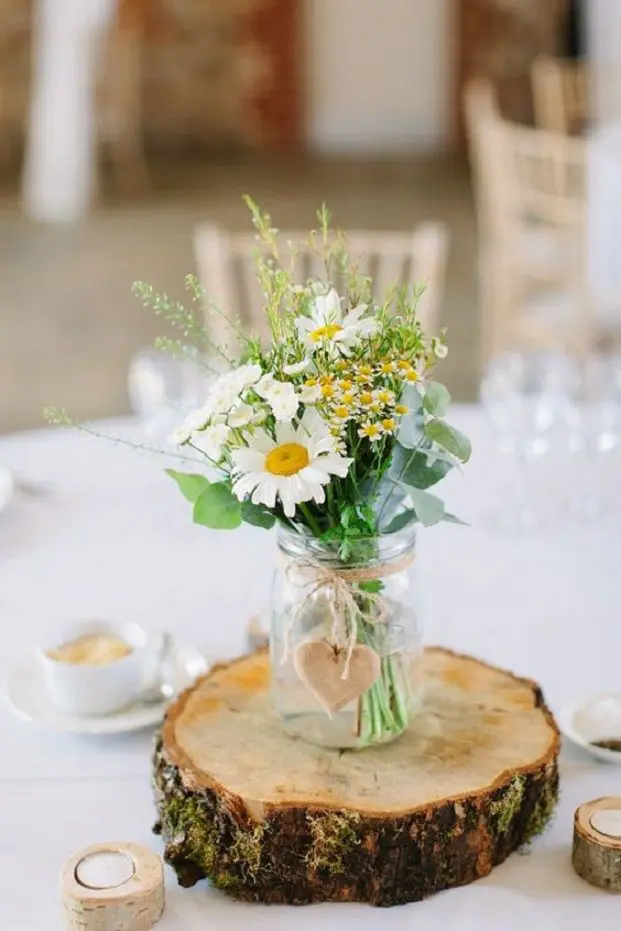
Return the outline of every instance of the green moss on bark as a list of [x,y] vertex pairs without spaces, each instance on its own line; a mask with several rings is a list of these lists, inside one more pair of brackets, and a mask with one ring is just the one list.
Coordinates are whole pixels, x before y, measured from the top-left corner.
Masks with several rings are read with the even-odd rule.
[[490,810],[493,820],[494,829],[499,835],[507,832],[520,812],[525,789],[525,778],[517,774],[512,780],[507,787],[503,789],[500,797],[491,803]]
[[306,855],[306,862],[314,870],[324,869],[334,873],[343,873],[344,861],[351,852],[352,848],[361,843],[354,826],[360,821],[360,817],[357,813],[335,812],[320,813],[308,813],[307,818],[311,836],[311,843]]

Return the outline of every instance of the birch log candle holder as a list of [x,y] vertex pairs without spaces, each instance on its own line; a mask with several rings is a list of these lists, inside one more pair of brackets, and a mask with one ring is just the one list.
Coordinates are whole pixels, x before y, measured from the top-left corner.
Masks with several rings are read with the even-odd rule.
[[580,805],[575,813],[573,847],[573,866],[578,875],[593,885],[614,892],[621,892],[621,797],[605,797]]
[[63,910],[66,927],[71,931],[148,931],[161,917],[164,906],[164,885],[162,861],[156,854],[138,844],[110,842],[94,845],[74,854],[63,867],[61,877]]

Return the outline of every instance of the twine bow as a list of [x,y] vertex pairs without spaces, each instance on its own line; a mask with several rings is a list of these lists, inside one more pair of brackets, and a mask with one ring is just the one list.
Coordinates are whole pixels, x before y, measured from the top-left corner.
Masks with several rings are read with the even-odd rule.
[[[353,652],[357,642],[359,621],[374,625],[386,620],[389,612],[386,599],[379,593],[354,590],[353,584],[368,581],[374,581],[401,571],[411,564],[414,555],[409,554],[400,560],[371,567],[359,568],[333,568],[306,558],[288,561],[286,569],[287,579],[295,584],[300,577],[308,576],[303,584],[311,586],[297,606],[285,631],[283,663],[289,658],[291,636],[306,607],[316,595],[325,590],[332,621],[330,633],[332,642],[337,649],[347,651],[341,679],[347,679]],[[364,595],[365,605],[361,606],[358,599]]]

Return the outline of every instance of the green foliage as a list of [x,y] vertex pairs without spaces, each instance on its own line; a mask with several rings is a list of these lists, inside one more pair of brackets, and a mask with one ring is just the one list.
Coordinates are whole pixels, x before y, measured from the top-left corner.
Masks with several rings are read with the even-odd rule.
[[499,833],[505,833],[510,827],[514,819],[520,810],[525,790],[525,781],[524,777],[520,775],[516,775],[509,784],[502,792],[501,796],[490,805],[490,812],[494,820],[495,830]]
[[197,500],[210,484],[209,480],[204,476],[199,474],[180,472],[173,469],[164,470],[177,484],[180,490],[186,499],[194,504]]
[[241,525],[242,521],[241,503],[232,493],[229,486],[225,481],[210,485],[203,491],[194,504],[193,517],[194,523],[214,529],[225,530],[235,529]]
[[451,397],[449,392],[444,385],[438,382],[428,382],[425,386],[425,392],[423,402],[424,409],[429,413],[437,417],[443,417],[450,403]]
[[446,476],[453,467],[452,462],[438,458],[431,462],[427,451],[419,451],[410,456],[401,473],[401,481],[410,487],[423,490],[433,486]]
[[427,527],[437,523],[443,519],[445,512],[444,504],[442,500],[426,491],[415,488],[408,487],[408,492],[412,501],[417,520]]
[[265,529],[271,529],[274,525],[276,521],[275,515],[265,507],[255,505],[250,501],[244,501],[241,505],[241,512],[242,520],[247,523],[254,526]]
[[442,449],[445,450],[461,462],[465,463],[469,460],[471,453],[471,445],[469,440],[465,435],[455,428],[450,426],[444,422],[439,420],[432,420],[424,426],[425,435]]

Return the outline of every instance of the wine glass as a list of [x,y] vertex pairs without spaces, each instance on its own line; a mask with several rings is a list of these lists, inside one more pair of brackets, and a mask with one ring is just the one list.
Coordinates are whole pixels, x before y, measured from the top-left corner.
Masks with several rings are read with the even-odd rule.
[[514,352],[504,354],[491,360],[481,385],[480,395],[482,403],[489,417],[506,478],[501,499],[494,508],[493,523],[515,530],[526,530],[548,521],[556,516],[557,505],[555,491],[557,484],[552,478],[550,465],[563,448],[562,439],[571,397],[576,380],[575,362],[565,354],[553,352]]
[[127,382],[129,398],[132,409],[139,419],[143,430],[150,439],[163,441],[188,412],[204,403],[212,375],[200,358],[194,359],[173,357],[153,349],[142,349],[134,355],[129,366]]

